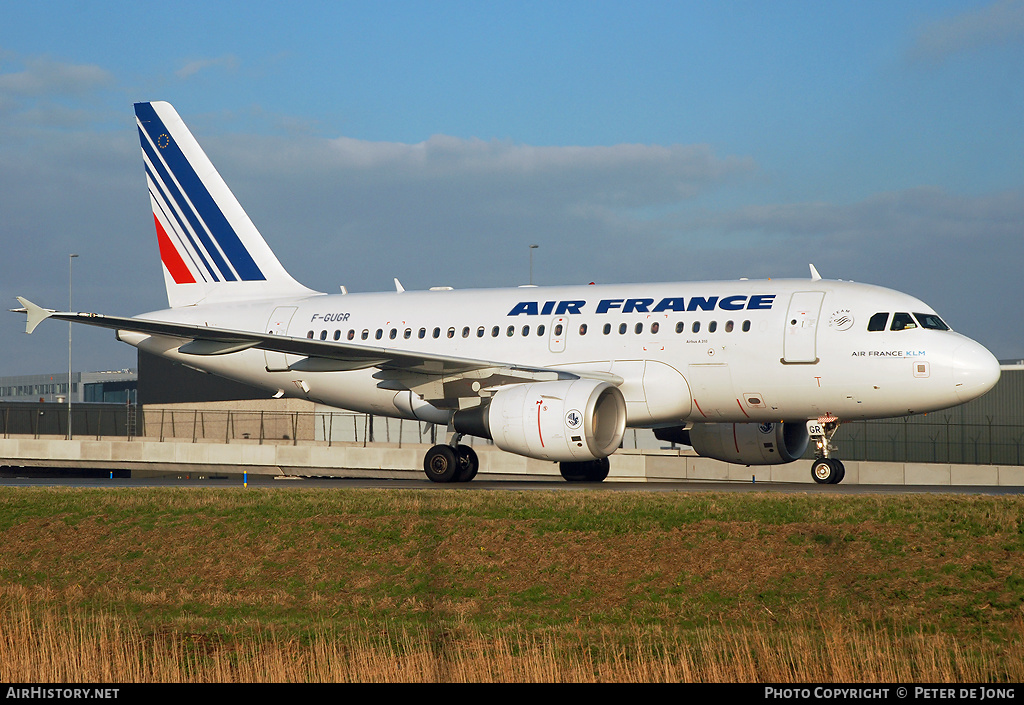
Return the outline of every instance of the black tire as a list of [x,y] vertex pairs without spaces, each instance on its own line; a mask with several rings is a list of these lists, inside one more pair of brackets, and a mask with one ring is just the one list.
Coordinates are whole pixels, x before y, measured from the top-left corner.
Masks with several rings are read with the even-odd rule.
[[568,482],[583,482],[588,479],[588,475],[586,467],[589,463],[581,462],[559,462],[560,475]]
[[811,470],[812,477],[817,484],[835,484],[842,479],[841,475],[845,475],[844,469],[839,461],[829,458],[818,458],[812,463]]
[[593,461],[591,465],[588,481],[593,482],[602,482],[607,478],[610,468],[610,462],[607,457]]
[[456,459],[458,468],[454,480],[456,482],[468,482],[474,479],[478,472],[479,468],[479,460],[477,455],[472,447],[465,445],[459,445],[456,449]]
[[424,459],[424,471],[428,479],[433,482],[444,483],[452,482],[455,478],[459,468],[454,451],[449,445],[442,444],[431,447],[426,453]]

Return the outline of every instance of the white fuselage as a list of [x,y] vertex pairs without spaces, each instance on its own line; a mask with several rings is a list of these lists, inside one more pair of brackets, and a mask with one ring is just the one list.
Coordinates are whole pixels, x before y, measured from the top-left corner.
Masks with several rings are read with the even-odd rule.
[[[189,306],[144,314],[141,318],[355,344],[620,377],[629,426],[662,426],[692,422],[798,421],[830,414],[845,420],[899,416],[954,406],[985,393],[999,376],[998,363],[983,346],[953,331],[920,326],[868,331],[868,319],[881,312],[935,315],[931,308],[917,299],[890,289],[849,282],[818,280],[743,280],[731,281],[321,295],[292,299]],[[356,411],[446,423],[449,412],[426,404],[409,392],[380,389],[373,369],[321,372],[288,369],[302,357],[253,349],[215,357],[178,353],[181,339],[122,332],[118,336],[140,349],[274,392]]]

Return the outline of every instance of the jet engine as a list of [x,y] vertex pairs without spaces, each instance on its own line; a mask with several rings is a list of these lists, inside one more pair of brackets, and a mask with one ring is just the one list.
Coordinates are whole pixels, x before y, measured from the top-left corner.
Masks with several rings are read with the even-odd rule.
[[691,446],[701,456],[738,464],[753,465],[784,464],[799,459],[808,448],[809,436],[805,423],[695,423],[691,429],[676,428],[656,429],[655,436],[660,440],[679,443]]
[[454,429],[461,433],[492,439],[499,449],[530,457],[560,462],[588,461],[606,457],[619,447],[625,430],[626,406],[623,395],[618,388],[606,382],[588,379],[517,384],[499,388],[488,401],[479,406],[455,412],[453,419]]

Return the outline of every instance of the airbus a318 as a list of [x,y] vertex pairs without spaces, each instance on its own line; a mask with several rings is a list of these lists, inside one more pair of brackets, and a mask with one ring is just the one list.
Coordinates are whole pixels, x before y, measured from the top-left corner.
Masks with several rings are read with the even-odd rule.
[[169,308],[132,317],[50,310],[19,297],[29,333],[47,317],[114,329],[118,339],[147,352],[264,389],[268,395],[296,397],[354,411],[425,421],[446,426],[446,441],[425,452],[424,473],[434,482],[464,482],[476,476],[480,461],[464,435],[490,439],[500,450],[559,463],[562,476],[571,481],[603,481],[627,427],[650,428],[659,439],[689,445],[700,455],[744,465],[791,463],[804,455],[812,439],[816,449],[810,475],[819,483],[839,483],[846,472],[830,441],[841,421],[902,416],[939,410],[974,399],[991,389],[999,378],[999,363],[982,345],[951,330],[931,307],[910,295],[872,285],[822,279],[811,265],[811,278],[454,290],[405,291],[396,280],[396,292],[324,294],[304,287],[287,273],[172,106],[165,102],[137,103],[135,108]]

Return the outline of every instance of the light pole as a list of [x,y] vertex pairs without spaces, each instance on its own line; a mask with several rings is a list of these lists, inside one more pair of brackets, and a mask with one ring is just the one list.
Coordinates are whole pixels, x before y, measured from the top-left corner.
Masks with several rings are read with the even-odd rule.
[[[67,439],[72,440],[72,430],[71,426],[72,418],[72,399],[71,395],[72,391],[72,325],[69,320],[68,327],[68,388],[67,392],[68,408],[68,416]],[[72,298],[72,267],[73,259],[78,257],[78,254],[69,254],[69,312],[73,311]]]
[[529,284],[533,286],[533,251],[539,247],[537,244],[530,244],[529,249],[530,259]]

